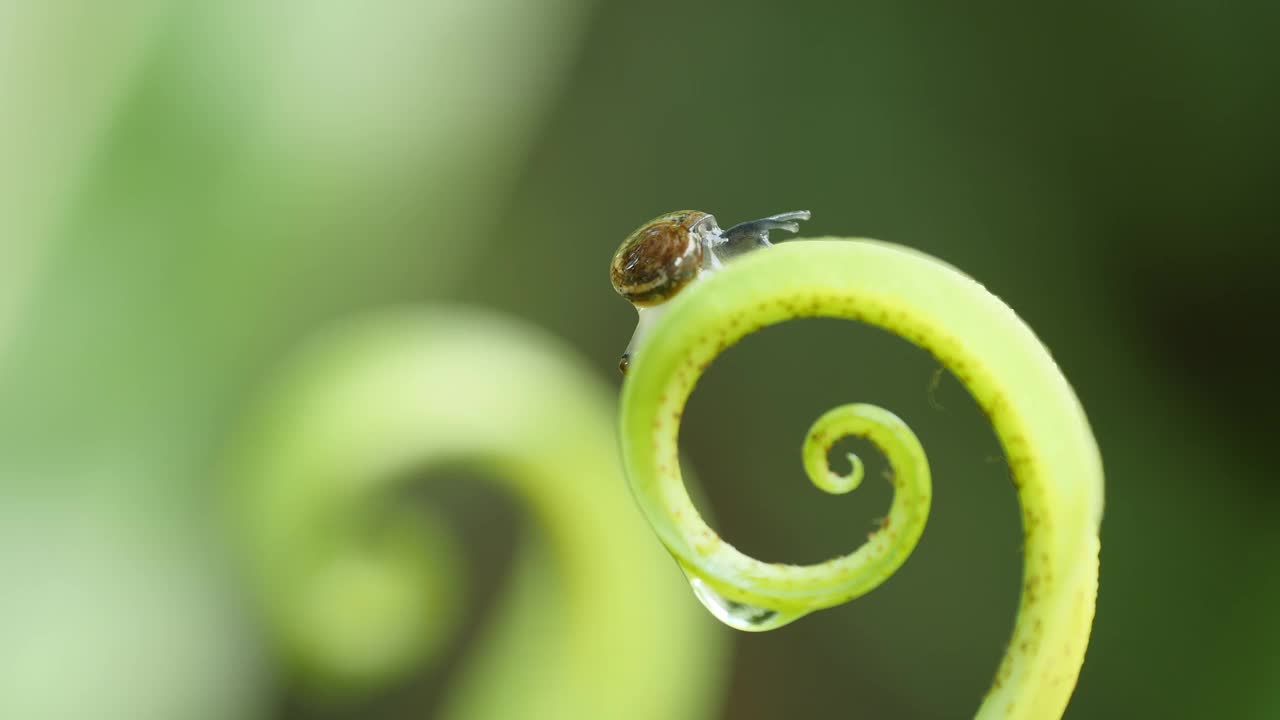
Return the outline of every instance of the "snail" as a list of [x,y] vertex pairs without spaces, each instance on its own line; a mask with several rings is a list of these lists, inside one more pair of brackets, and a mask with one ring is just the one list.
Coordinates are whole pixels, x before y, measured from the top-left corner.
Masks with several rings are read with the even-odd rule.
[[629,366],[630,358],[645,330],[658,314],[655,310],[701,276],[720,268],[723,263],[745,253],[770,246],[769,230],[779,229],[794,233],[799,230],[798,221],[810,219],[810,211],[793,211],[735,225],[727,230],[721,230],[713,215],[701,211],[683,210],[664,214],[646,223],[628,236],[614,254],[610,268],[610,278],[615,291],[635,306],[639,314],[637,329],[619,362],[619,370],[625,374]]

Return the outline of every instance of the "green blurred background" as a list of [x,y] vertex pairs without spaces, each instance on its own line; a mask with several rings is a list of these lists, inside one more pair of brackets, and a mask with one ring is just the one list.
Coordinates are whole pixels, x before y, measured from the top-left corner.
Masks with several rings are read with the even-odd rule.
[[[221,518],[220,461],[278,364],[304,339],[353,313],[396,305],[466,304],[496,309],[556,334],[594,368],[582,382],[617,384],[615,360],[631,333],[635,313],[609,289],[605,267],[620,238],[645,219],[676,207],[709,210],[726,225],[792,208],[814,211],[805,233],[876,237],[922,249],[964,269],[1013,306],[1049,346],[1084,402],[1102,449],[1109,485],[1094,639],[1068,717],[1280,717],[1279,496],[1263,457],[1278,416],[1268,339],[1277,320],[1275,199],[1280,188],[1280,7],[1263,3],[1154,2],[1046,4],[775,1],[699,4],[602,0],[409,2],[121,0],[112,4],[0,1],[0,718],[429,718],[456,678],[448,664],[332,702],[277,660]],[[767,560],[815,562],[854,547],[887,505],[888,487],[828,498],[804,481],[797,449],[810,420],[838,402],[867,401],[893,408],[918,431],[935,468],[935,512],[916,554],[891,582],[866,598],[763,636],[708,629],[733,649],[708,718],[848,717],[945,718],[969,716],[989,682],[1013,622],[1021,562],[1015,500],[990,427],[953,377],[936,383],[930,357],[876,331],[835,321],[804,321],[762,332],[724,354],[704,379],[688,410],[681,440],[724,537]],[[492,523],[503,497],[460,489],[448,506],[463,524]],[[467,558],[477,577],[500,577],[516,535],[502,533]],[[517,522],[521,508],[503,506],[499,524]]]

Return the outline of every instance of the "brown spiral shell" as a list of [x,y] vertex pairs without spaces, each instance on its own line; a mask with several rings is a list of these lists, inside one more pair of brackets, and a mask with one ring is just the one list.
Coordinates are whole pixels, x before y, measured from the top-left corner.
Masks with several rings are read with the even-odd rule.
[[610,276],[614,290],[638,307],[657,305],[673,296],[696,277],[702,265],[704,248],[695,230],[709,219],[714,220],[707,212],[683,210],[662,215],[646,223],[626,238],[616,252],[611,263]]

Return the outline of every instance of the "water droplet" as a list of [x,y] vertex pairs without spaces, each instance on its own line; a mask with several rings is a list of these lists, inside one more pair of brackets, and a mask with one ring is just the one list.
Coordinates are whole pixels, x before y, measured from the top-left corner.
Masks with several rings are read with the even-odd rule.
[[689,581],[695,595],[714,617],[734,629],[745,631],[764,631],[774,629],[798,619],[804,613],[787,613],[727,599],[714,590],[701,579],[690,575]]

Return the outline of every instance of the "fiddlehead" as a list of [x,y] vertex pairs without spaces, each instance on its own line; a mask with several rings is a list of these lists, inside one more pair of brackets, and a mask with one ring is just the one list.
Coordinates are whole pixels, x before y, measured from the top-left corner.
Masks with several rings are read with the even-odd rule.
[[1102,472],[1097,448],[1080,405],[1049,353],[1012,310],[976,282],[947,265],[913,250],[874,241],[826,239],[791,242],[738,259],[674,296],[636,341],[622,393],[621,423],[623,460],[634,494],[660,539],[686,571],[698,596],[721,620],[741,629],[772,629],[814,610],[843,603],[876,587],[907,558],[922,531],[930,500],[929,471],[918,442],[902,422],[885,410],[860,404],[836,408],[817,422],[804,440],[803,459],[810,478],[822,489],[837,492],[853,488],[860,478],[860,463],[848,479],[832,474],[826,464],[827,449],[844,434],[865,435],[889,456],[895,493],[887,524],[856,551],[831,561],[802,566],[765,563],[739,552],[709,529],[690,500],[679,471],[677,440],[681,413],[701,373],[717,354],[749,333],[792,318],[821,316],[856,320],[885,329],[930,352],[962,381],[991,421],[1007,456],[1022,511],[1025,563],[1021,602],[1012,639],[978,717],[1059,718],[1066,706],[1084,656],[1096,598],[1098,534],[1102,505]]
[[236,491],[235,515],[262,597],[266,621],[284,655],[305,680],[360,693],[428,660],[462,615],[466,552],[451,541],[446,520],[395,504],[394,486],[409,473],[440,464],[478,469],[519,500],[534,522],[535,536],[520,542],[513,579],[438,718],[705,718],[719,671],[719,646],[636,515],[617,466],[609,403],[584,366],[545,336],[510,320],[470,309],[392,312],[337,328],[305,350],[285,375],[286,380],[249,427],[229,472]]

